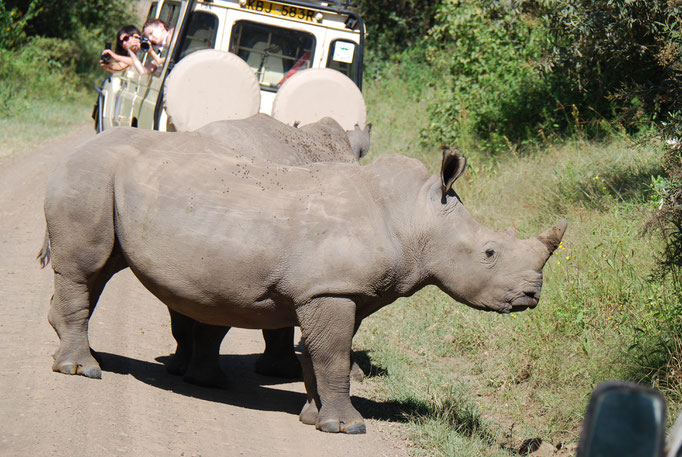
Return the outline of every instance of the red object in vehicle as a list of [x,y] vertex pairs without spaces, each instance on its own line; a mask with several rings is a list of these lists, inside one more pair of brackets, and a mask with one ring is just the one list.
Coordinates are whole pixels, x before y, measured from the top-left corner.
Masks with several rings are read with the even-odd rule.
[[290,77],[298,71],[304,66],[310,57],[311,52],[306,51],[298,60],[279,82],[278,85],[282,84]]

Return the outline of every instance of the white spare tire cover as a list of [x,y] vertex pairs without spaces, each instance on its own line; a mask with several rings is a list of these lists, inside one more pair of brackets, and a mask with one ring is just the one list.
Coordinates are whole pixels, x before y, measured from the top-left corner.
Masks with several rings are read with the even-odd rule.
[[259,113],[260,104],[260,87],[253,71],[244,60],[234,54],[211,49],[194,52],[180,60],[173,68],[166,80],[164,90],[164,104],[169,120],[177,131],[192,131],[214,121],[232,119],[243,119]]
[[361,92],[352,80],[340,72],[332,69],[322,68],[311,68],[296,73],[284,82],[280,88],[273,102],[272,116],[282,122],[292,125],[299,123],[303,125],[316,122],[323,118],[328,116],[334,119],[346,130],[353,130],[356,123],[361,128],[365,128],[366,116],[366,106]]

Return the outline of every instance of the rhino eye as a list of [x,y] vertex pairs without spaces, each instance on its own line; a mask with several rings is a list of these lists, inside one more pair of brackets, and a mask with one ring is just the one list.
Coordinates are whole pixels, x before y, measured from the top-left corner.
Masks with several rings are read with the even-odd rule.
[[491,249],[487,249],[485,252],[486,257],[489,259],[495,256],[495,250]]

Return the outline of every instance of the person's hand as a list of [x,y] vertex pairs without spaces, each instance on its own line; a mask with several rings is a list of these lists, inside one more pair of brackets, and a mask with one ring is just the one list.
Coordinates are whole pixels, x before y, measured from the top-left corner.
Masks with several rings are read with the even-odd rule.
[[105,49],[101,54],[101,58],[105,56],[106,55],[108,55],[110,60],[113,60],[114,58],[115,57],[113,52],[109,49]]
[[125,44],[124,47],[130,52],[137,53],[140,49],[140,37],[135,35],[130,37],[127,43],[127,47]]

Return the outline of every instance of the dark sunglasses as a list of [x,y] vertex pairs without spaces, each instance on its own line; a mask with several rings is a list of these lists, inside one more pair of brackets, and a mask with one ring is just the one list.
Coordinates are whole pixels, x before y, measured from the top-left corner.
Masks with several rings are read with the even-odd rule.
[[140,38],[139,35],[129,36],[125,35],[121,40],[122,43],[124,43],[128,41],[128,40],[132,38],[136,38],[138,39]]

